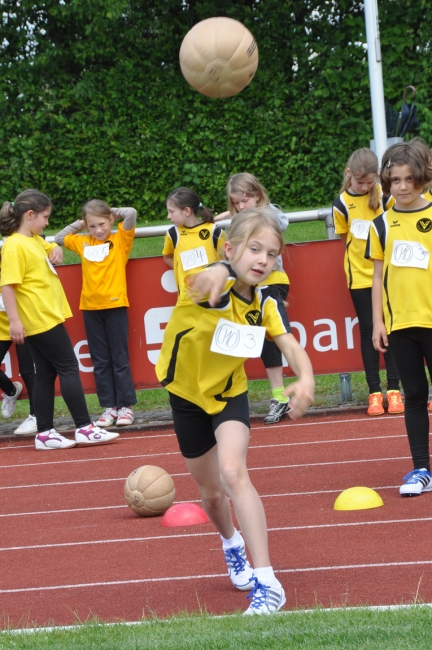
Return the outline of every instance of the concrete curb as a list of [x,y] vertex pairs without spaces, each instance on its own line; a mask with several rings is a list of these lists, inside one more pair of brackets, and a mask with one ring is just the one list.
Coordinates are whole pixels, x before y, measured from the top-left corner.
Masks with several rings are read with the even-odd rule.
[[[137,411],[134,412],[135,419],[132,425],[124,427],[110,427],[110,430],[130,434],[154,430],[165,430],[173,427],[171,410]],[[343,414],[347,415],[361,413],[366,414],[367,404],[342,404],[335,407],[312,407],[304,416],[305,418],[316,417],[336,416]],[[34,434],[26,436],[15,436],[13,432],[19,425],[20,420],[5,420],[0,425],[0,440],[12,439],[17,440],[23,439],[30,440],[34,438]],[[250,416],[252,425],[259,425],[263,420],[266,412],[258,412],[261,410],[266,411],[268,405],[268,401],[250,403]],[[60,432],[66,434],[73,434],[75,430],[73,422],[70,417],[62,417],[55,420],[56,429]],[[98,414],[93,414],[92,417],[97,420]],[[286,417],[284,421],[290,421]]]

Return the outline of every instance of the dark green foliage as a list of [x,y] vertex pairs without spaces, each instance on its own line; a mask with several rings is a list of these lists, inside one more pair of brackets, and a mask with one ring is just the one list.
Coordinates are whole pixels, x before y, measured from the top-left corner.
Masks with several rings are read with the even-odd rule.
[[[81,204],[94,196],[115,204],[133,204],[146,219],[162,218],[166,194],[177,185],[191,185],[207,205],[221,211],[225,208],[225,184],[229,174],[246,170],[257,175],[270,192],[271,199],[284,207],[307,208],[330,204],[339,189],[344,164],[353,150],[368,143],[373,136],[362,2],[354,0],[300,0],[231,1],[189,0],[68,0],[3,0],[0,33],[0,160],[1,200],[12,199],[22,188],[34,186],[50,194],[56,207],[52,220],[56,226],[75,217]],[[260,64],[252,84],[235,97],[219,101],[204,97],[188,86],[180,72],[178,53],[183,37],[194,23],[213,15],[227,15],[244,23],[253,33],[259,45]],[[431,72],[432,21],[426,18],[427,0],[383,0],[379,3],[386,98],[398,109],[405,84],[418,87],[417,104],[422,136],[432,145]]]

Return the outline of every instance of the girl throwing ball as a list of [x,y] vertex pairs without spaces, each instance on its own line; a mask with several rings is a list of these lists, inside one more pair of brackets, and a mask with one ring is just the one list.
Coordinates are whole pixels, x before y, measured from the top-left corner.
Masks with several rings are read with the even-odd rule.
[[[246,614],[269,614],[278,611],[285,603],[284,589],[274,573],[269,556],[266,520],[263,505],[250,479],[246,464],[250,428],[246,377],[244,366],[247,345],[233,355],[223,343],[225,331],[230,341],[245,336],[249,344],[261,335],[261,345],[257,344],[256,355],[260,352],[266,331],[270,334],[289,362],[299,380],[285,388],[285,395],[290,397],[290,418],[299,418],[313,401],[314,381],[311,364],[307,355],[293,336],[283,301],[269,300],[269,288],[264,283],[272,271],[283,248],[283,238],[272,211],[268,209],[250,209],[235,217],[224,247],[226,263],[218,263],[185,279],[191,286],[192,301],[185,286],[168,322],[156,370],[157,376],[169,393],[175,429],[181,453],[198,486],[203,507],[220,534],[229,576],[235,587],[241,590],[251,590],[251,602]],[[234,527],[228,496],[232,501],[241,532]],[[246,546],[252,558],[252,566],[246,557]]]

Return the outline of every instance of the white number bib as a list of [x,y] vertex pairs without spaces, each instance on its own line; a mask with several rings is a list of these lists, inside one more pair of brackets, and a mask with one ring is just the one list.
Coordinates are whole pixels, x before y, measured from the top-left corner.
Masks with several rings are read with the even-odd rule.
[[252,358],[259,357],[262,351],[266,330],[266,328],[239,324],[222,318],[218,322],[216,326],[211,345],[210,350],[217,353],[230,356],[246,358]]
[[4,303],[2,294],[0,294],[0,312],[5,312],[6,310],[4,306]]
[[393,243],[393,248],[391,262],[394,266],[405,267],[411,267],[423,269],[427,269],[429,264],[430,252],[419,243],[420,242],[400,240],[395,240]]
[[93,246],[85,246],[83,250],[83,255],[86,260],[93,262],[101,262],[108,256],[109,252],[109,244],[107,243]]
[[354,219],[351,223],[350,228],[351,233],[353,237],[366,241],[368,238],[370,227],[372,222],[358,219]]
[[183,270],[186,271],[203,266],[208,264],[208,259],[204,245],[197,248],[182,252],[180,254]]

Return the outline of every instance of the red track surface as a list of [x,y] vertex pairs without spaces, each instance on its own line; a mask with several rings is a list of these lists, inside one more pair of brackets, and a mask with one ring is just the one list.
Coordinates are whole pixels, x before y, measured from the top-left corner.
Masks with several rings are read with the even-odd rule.
[[[172,430],[126,435],[112,445],[37,453],[31,441],[0,441],[0,611],[3,625],[19,626],[78,623],[95,616],[104,621],[133,620],[153,614],[162,617],[178,612],[202,609],[215,614],[246,609],[246,594],[235,591],[226,575],[220,541],[211,524],[182,528],[162,528],[160,518],[137,518],[123,501],[124,478],[135,468],[148,463],[163,467],[174,477],[178,501],[195,501],[198,493],[181,457]],[[264,501],[267,515],[272,563],[287,592],[287,608],[368,604],[401,604],[415,600],[432,601],[432,493],[412,499],[402,499],[397,492],[402,476],[412,468],[403,418],[384,416],[376,419],[344,415],[322,419],[310,418],[268,427],[253,425],[248,462],[252,479]],[[334,511],[333,505],[338,492],[359,484],[377,489],[386,506],[362,511]]]

